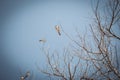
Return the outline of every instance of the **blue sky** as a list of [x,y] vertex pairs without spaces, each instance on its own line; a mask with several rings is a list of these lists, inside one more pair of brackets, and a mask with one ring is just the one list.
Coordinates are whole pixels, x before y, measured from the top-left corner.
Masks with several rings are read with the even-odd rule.
[[[84,33],[84,29],[90,24],[92,13],[90,0],[73,0],[67,1],[69,0],[63,1],[57,0],[51,1],[47,0],[31,1],[18,1],[12,0],[14,1],[1,1],[1,17],[0,21],[1,27],[0,26],[1,34],[1,52],[0,54],[4,57],[1,57],[1,62],[10,67],[8,70],[11,70],[5,74],[8,75],[12,72],[13,76],[15,73],[17,77],[8,76],[13,79],[17,78],[19,74],[19,70],[20,68],[23,72],[29,70],[33,71],[34,74],[38,73],[35,64],[38,63],[44,64],[44,57],[40,49],[42,45],[39,41],[39,40],[43,38],[47,41],[44,45],[48,47],[52,50],[56,50],[61,51],[63,48],[68,46],[71,42],[65,35],[65,34],[61,32],[61,36],[59,36],[55,30],[55,25],[61,25],[65,32],[67,32],[71,37],[75,39],[77,35],[76,30],[75,32],[76,27],[80,32],[81,34]],[[5,69],[3,64],[2,69],[3,67],[3,71],[6,71],[6,67]],[[0,73],[4,75],[4,74],[0,72]],[[10,71],[13,70],[15,71]]]

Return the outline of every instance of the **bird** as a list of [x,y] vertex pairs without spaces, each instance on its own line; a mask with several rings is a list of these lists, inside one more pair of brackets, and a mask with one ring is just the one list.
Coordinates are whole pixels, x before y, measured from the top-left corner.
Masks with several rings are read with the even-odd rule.
[[60,27],[57,25],[56,24],[55,28],[59,35],[60,36],[61,35],[60,31]]
[[22,76],[21,75],[20,80],[24,80],[28,77],[30,76],[30,72],[28,72],[30,71],[26,72],[25,76]]
[[44,39],[40,39],[39,42],[41,42],[45,43],[47,41]]

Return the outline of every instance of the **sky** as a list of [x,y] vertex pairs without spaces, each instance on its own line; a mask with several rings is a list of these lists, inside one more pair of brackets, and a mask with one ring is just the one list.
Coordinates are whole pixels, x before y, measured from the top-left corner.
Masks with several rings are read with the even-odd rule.
[[[36,64],[42,64],[41,67],[44,65],[45,61],[44,62],[44,57],[42,54],[41,48],[43,45],[50,49],[51,50],[56,50],[60,51],[64,48],[68,46],[71,42],[61,30],[61,36],[59,36],[55,29],[55,25],[61,25],[64,31],[68,34],[73,38],[76,38],[77,34],[76,29],[82,34],[84,33],[86,27],[90,24],[92,15],[91,4],[90,0],[40,0],[1,0],[0,3],[0,37],[1,35],[0,42],[0,80],[18,80],[20,75],[25,73],[28,70],[32,72],[36,80],[45,78],[42,75],[38,70],[36,66]],[[43,43],[45,44],[39,42],[40,39],[46,39],[46,43]]]

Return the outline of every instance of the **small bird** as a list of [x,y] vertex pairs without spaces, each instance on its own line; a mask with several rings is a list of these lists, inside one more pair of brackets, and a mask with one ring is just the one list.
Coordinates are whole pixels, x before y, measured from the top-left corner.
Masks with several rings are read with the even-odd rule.
[[44,39],[40,39],[39,42],[41,42],[45,43],[47,41]]
[[28,72],[30,71],[26,72],[25,76],[21,76],[20,79],[20,80],[24,80],[30,76],[30,72]]
[[60,36],[61,35],[60,31],[60,27],[57,25],[56,24],[55,28],[59,35]]

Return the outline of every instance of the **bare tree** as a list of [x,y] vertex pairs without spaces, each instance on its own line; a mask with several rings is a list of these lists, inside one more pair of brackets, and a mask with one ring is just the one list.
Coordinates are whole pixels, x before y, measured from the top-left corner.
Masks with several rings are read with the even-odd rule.
[[[118,59],[120,55],[118,51],[119,47],[120,38],[120,34],[119,33],[120,29],[118,24],[120,23],[120,1],[118,0],[107,0],[105,7],[105,10],[103,14],[100,14],[99,9],[100,9],[100,5],[98,0],[97,5],[94,10],[95,18],[95,24],[94,22],[91,26],[90,24],[91,28],[91,30],[93,37],[94,41],[93,39],[95,45],[94,45],[97,51],[97,55],[95,51],[90,51],[92,50],[86,48],[83,50],[85,50],[90,53],[93,54],[94,54],[96,61],[95,59],[96,63],[94,65],[98,71],[102,76],[103,77],[106,79],[114,80],[116,79],[120,79],[120,70],[119,59]],[[94,63],[93,60],[92,62]]]
[[[41,70],[45,75],[46,73],[49,77],[53,76],[55,78],[62,80],[102,80],[100,79],[109,80],[116,80],[120,79],[120,64],[119,60],[120,54],[119,55],[120,41],[120,32],[119,34],[120,28],[120,0],[107,0],[105,1],[105,5],[101,4],[100,0],[98,0],[95,7],[93,7],[94,16],[93,21],[94,19],[93,23],[90,24],[90,31],[88,31],[90,35],[85,34],[84,36],[81,36],[78,31],[78,36],[79,40],[76,40],[72,39],[62,28],[62,32],[75,44],[72,45],[72,49],[70,48],[69,50],[68,48],[64,49],[62,54],[56,51],[55,52],[51,52],[48,50],[44,49],[46,56],[47,62],[47,66],[46,70]],[[103,0],[102,3],[104,2]]]

